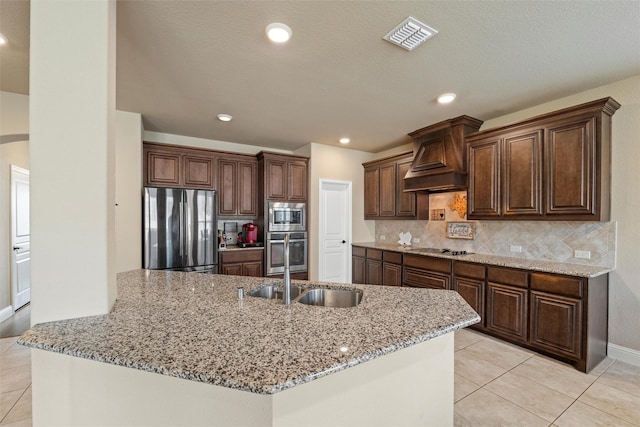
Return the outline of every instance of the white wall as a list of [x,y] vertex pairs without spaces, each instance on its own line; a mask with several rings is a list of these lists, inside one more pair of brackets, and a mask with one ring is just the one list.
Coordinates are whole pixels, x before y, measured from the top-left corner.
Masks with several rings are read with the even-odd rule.
[[318,267],[319,221],[318,214],[320,193],[319,188],[319,179],[332,179],[352,182],[353,203],[352,208],[352,242],[374,241],[375,237],[375,226],[374,221],[364,221],[364,176],[362,163],[371,160],[374,156],[373,154],[344,148],[311,143],[306,147],[310,158],[309,205],[309,280],[318,280]]
[[[16,165],[25,169],[29,169],[29,143],[25,141],[0,144],[0,312],[11,304],[11,283],[10,279],[12,254],[11,243],[11,216],[10,212],[11,200],[10,177],[10,165]],[[20,135],[27,135],[29,131],[29,96],[0,91],[0,137]]]
[[77,1],[55,2],[31,2],[30,62],[30,122],[31,244],[32,323],[108,313],[116,298],[115,238],[115,1],[95,0],[90,2]]
[[0,91],[0,135],[4,136],[8,135],[25,134],[29,134],[29,96],[25,95],[2,91]]
[[640,75],[635,77],[607,85],[487,121],[482,125],[482,130],[509,124],[527,118],[590,101],[610,96],[623,106],[613,115],[612,138],[612,197],[611,220],[617,222],[617,269],[610,274],[609,293],[609,342],[614,345],[614,349],[624,352],[630,349],[632,353],[630,357],[640,361],[640,262],[640,222],[637,217],[640,210],[640,192],[637,187],[640,182],[640,168],[638,164],[640,157]]
[[142,150],[142,119],[140,114],[127,112],[117,111],[116,118],[116,208],[115,213],[116,229],[115,233],[116,243],[116,272],[122,272],[142,268]]

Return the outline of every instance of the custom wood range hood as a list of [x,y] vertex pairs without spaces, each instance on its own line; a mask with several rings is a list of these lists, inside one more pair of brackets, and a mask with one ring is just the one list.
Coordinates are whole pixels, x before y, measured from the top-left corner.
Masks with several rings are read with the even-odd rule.
[[464,138],[467,134],[478,131],[483,121],[465,115],[440,122],[420,129],[408,134],[414,141],[414,159],[410,169],[405,176],[404,181],[405,191],[421,191],[436,192],[460,190],[467,189],[466,149],[464,143]]

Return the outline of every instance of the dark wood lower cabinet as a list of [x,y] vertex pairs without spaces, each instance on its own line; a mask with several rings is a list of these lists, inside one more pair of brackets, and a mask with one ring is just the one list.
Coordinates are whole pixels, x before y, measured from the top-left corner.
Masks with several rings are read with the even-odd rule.
[[396,285],[401,278],[402,286],[456,291],[481,316],[481,322],[471,327],[477,330],[568,363],[583,372],[589,372],[607,356],[608,314],[608,274],[595,277],[580,277],[488,265],[455,259],[443,258],[404,252],[398,252],[353,246],[353,271],[354,283],[382,283],[386,285]]
[[582,355],[582,339],[581,335],[582,325],[582,303],[579,299],[569,298],[535,291],[531,291],[530,340],[532,345],[563,357],[578,360]]
[[481,315],[481,319],[480,323],[470,326],[475,329],[483,329],[485,321],[484,315],[485,311],[485,281],[483,280],[472,279],[460,277],[455,277],[454,282],[453,289],[457,291],[476,312]]
[[388,262],[383,262],[383,284],[387,286],[401,286],[402,282],[402,265]]
[[234,250],[232,251],[223,251],[219,252],[219,270],[220,274],[256,277],[263,277],[263,250]]
[[528,318],[527,313],[528,293],[527,289],[519,288],[488,282],[487,285],[487,299],[486,330],[495,334],[501,336],[525,343],[527,340],[527,330]]

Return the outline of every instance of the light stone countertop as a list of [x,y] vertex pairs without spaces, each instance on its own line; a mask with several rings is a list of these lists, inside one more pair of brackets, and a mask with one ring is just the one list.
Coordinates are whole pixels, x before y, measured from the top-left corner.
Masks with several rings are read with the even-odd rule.
[[344,285],[292,280],[292,284],[308,287],[354,287],[364,290],[362,302],[354,308],[334,308],[310,306],[295,302],[288,308],[280,301],[247,296],[239,301],[236,288],[242,286],[247,291],[274,279],[143,270],[118,274],[118,299],[109,314],[37,324],[19,338],[18,343],[29,347],[141,370],[262,394],[272,394],[477,323],[480,319],[477,313],[454,291],[359,285]]
[[613,268],[601,266],[595,266],[548,261],[480,254],[455,255],[436,253],[426,253],[415,252],[421,247],[415,246],[409,246],[405,247],[397,244],[384,244],[376,242],[364,242],[362,243],[353,243],[353,246],[372,248],[419,255],[452,259],[460,261],[528,270],[588,278],[595,277],[612,272]]

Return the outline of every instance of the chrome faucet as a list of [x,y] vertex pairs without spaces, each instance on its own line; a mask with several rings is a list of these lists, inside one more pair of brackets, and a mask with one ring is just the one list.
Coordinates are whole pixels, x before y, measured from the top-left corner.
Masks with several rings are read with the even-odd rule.
[[289,235],[285,233],[284,242],[284,302],[287,306],[291,305],[291,288],[290,271],[289,248]]

